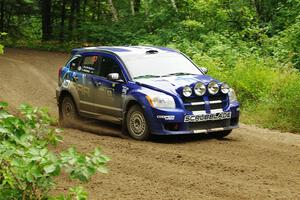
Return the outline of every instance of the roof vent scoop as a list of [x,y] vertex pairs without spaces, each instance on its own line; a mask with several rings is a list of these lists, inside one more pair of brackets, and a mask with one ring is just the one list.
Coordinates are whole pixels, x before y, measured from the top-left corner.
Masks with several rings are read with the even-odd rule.
[[146,51],[146,54],[157,54],[159,52],[156,50],[150,50]]

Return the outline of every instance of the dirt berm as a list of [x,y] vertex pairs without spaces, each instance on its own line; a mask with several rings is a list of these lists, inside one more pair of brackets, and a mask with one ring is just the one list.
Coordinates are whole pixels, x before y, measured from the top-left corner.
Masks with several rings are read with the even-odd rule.
[[[202,199],[300,199],[300,135],[269,130],[243,125],[224,140],[211,139],[200,135],[173,137],[156,137],[152,140],[147,142],[140,142],[120,137],[121,133],[118,129],[107,126],[101,125],[88,132],[89,126],[83,127],[79,130],[67,129],[62,134],[64,141],[58,148],[63,149],[75,145],[80,151],[88,151],[99,145],[112,159],[109,165],[110,172],[106,174],[96,174],[88,184],[84,184],[90,194],[90,199],[189,199],[193,200]],[[57,84],[57,72],[59,67],[65,64],[68,54],[43,52],[30,50],[6,49],[5,54],[0,56],[0,101],[9,101],[12,112],[21,103],[25,102],[35,106],[46,106],[54,117],[57,117],[57,110],[55,98],[55,88]],[[58,180],[58,192],[66,191],[73,183],[63,175]]]

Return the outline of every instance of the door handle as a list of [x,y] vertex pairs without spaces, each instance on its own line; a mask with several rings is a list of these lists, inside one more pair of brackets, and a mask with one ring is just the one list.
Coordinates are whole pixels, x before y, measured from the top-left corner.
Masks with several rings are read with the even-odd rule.
[[100,87],[102,83],[93,77],[91,78],[93,79],[91,79],[94,84],[96,87]]

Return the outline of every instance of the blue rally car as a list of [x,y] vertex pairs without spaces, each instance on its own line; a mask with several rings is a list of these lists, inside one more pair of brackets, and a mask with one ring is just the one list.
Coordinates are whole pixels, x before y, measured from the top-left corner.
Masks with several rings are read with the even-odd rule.
[[123,130],[127,131],[132,138],[139,140],[147,140],[151,134],[167,135],[186,134],[197,134],[202,133],[211,134],[219,138],[227,136],[233,129],[238,127],[239,115],[239,105],[234,90],[227,84],[206,75],[207,69],[197,67],[189,58],[179,51],[162,47],[140,46],[131,46],[129,47],[92,47],[73,49],[70,59],[64,67],[59,70],[59,81],[56,93],[61,123],[66,126],[71,126],[81,116],[122,124]]

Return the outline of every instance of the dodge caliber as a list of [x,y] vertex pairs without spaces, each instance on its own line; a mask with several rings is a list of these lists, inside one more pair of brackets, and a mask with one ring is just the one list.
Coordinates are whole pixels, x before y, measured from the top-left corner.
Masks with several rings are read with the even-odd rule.
[[137,140],[147,140],[152,134],[165,135],[194,134],[210,134],[218,138],[226,137],[233,129],[238,127],[239,117],[239,105],[234,90],[226,83],[215,79],[207,75],[207,69],[199,67],[190,59],[179,51],[163,47],[142,46],[104,47],[90,47],[73,49],[69,60],[64,67],[59,69],[58,85],[56,92],[60,121],[64,126],[70,126],[82,117],[108,121],[122,125],[123,131],[128,133],[131,137]]

